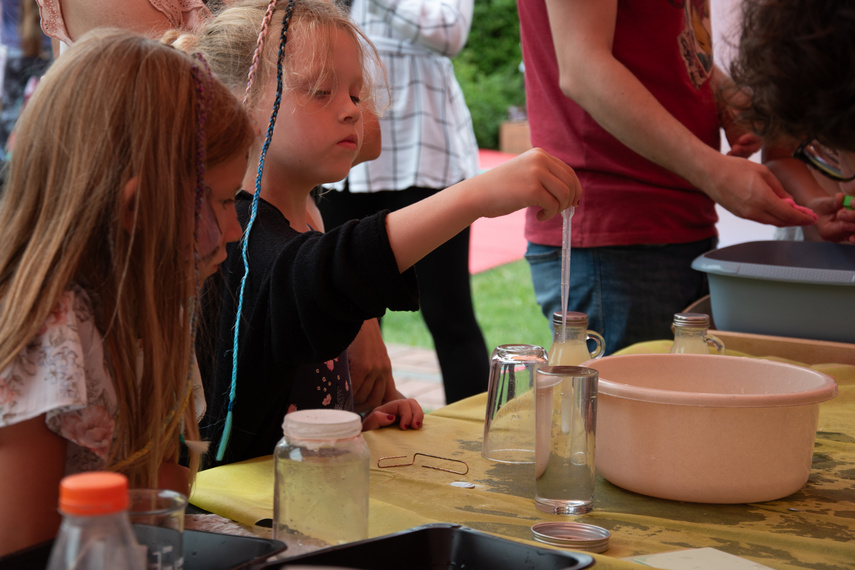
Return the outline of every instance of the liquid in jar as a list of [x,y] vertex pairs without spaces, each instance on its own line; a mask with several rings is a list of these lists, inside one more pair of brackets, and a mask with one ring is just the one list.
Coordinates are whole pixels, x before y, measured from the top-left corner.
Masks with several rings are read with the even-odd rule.
[[[562,312],[555,312],[553,316],[554,335],[552,345],[548,353],[550,366],[577,366],[584,362],[603,355],[605,347],[605,342],[602,336],[595,332],[587,330],[588,324],[588,315],[581,312],[567,312],[564,325],[565,333],[562,339]],[[589,351],[587,342],[589,339],[595,342],[596,348],[593,353]]]
[[358,414],[340,410],[304,410],[286,414],[283,426],[283,438],[274,451],[275,476],[273,537],[281,540],[287,535],[296,538],[299,545],[310,544],[315,546],[343,544],[367,538],[369,473],[369,450],[361,434],[362,422]]

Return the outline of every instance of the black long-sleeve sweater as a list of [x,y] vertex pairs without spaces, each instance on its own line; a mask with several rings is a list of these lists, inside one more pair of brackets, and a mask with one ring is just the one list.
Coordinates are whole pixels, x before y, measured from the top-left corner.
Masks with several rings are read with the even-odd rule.
[[[240,324],[236,394],[233,410],[233,426],[223,464],[270,454],[282,436],[281,425],[293,385],[295,368],[298,363],[321,362],[338,356],[354,339],[366,319],[382,316],[386,310],[418,310],[418,292],[414,270],[399,273],[384,224],[388,211],[347,223],[328,232],[297,232],[274,206],[260,199],[256,219],[250,232],[248,254],[249,266]],[[219,444],[228,403],[231,378],[234,325],[243,267],[240,242],[229,245],[228,257],[219,274],[219,317],[207,316],[208,323],[217,321],[215,347],[210,367],[201,362],[207,402],[207,412],[201,424],[203,438],[211,442],[210,457],[214,457]],[[241,225],[246,228],[253,196],[241,191],[236,204]]]

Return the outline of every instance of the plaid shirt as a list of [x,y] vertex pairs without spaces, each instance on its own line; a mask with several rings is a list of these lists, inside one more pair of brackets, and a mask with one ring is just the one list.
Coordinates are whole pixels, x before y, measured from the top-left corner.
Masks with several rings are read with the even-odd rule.
[[[377,47],[388,74],[392,99],[386,107],[380,101],[382,148],[379,159],[352,167],[348,180],[350,192],[374,192],[384,190],[402,190],[413,186],[442,189],[478,173],[478,150],[472,126],[472,121],[450,59],[462,50],[467,40],[472,18],[474,0],[353,0],[351,15]],[[333,186],[340,191],[344,181]]]

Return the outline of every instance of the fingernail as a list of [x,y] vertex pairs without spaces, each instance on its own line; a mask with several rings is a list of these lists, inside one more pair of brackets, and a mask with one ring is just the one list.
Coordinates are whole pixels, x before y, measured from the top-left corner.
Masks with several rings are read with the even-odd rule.
[[387,419],[391,421],[392,420],[394,420],[396,416],[392,414],[387,414]]
[[409,424],[405,424],[401,426],[402,431],[403,430],[407,430],[409,428]]
[[421,424],[421,422],[417,421],[415,423],[414,421],[413,427],[417,429],[420,428]]

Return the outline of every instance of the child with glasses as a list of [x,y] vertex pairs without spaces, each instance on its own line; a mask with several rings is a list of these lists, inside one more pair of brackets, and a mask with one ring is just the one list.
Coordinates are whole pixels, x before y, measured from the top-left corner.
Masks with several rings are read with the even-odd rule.
[[766,140],[762,159],[797,202],[812,209],[819,216],[815,225],[804,229],[788,228],[775,234],[783,238],[855,243],[855,211],[852,197],[855,193],[855,84],[851,79],[851,62],[855,60],[855,9],[848,2],[817,2],[813,0],[748,0],[744,4],[741,37],[738,53],[731,69],[735,82],[750,94],[749,102],[743,106],[741,118]]

